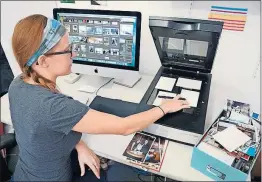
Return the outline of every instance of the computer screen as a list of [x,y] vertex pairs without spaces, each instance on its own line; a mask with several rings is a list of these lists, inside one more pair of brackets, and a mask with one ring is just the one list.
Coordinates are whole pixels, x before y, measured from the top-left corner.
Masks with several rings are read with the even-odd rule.
[[74,10],[74,12],[60,11],[55,14],[56,19],[62,23],[66,28],[69,34],[70,42],[72,45],[73,51],[77,54],[73,59],[74,63],[96,65],[108,67],[113,67],[134,69],[138,66],[139,52],[140,30],[140,21],[138,16],[134,14],[134,15],[119,15],[123,13],[113,13],[110,11],[93,10],[88,13],[88,11]]

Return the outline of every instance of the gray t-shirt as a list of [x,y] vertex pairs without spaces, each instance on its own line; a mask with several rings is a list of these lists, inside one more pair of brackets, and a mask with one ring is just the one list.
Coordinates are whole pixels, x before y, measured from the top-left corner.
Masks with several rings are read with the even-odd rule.
[[84,115],[88,112],[89,107],[65,95],[58,93],[54,93],[47,89],[41,86],[32,85],[24,82],[19,75],[18,77],[14,79],[9,88],[9,97],[11,116],[16,135],[16,139],[19,147],[19,158],[14,175],[14,181],[70,181],[72,177],[70,154],[80,139],[82,134],[71,130],[75,124],[79,122]]

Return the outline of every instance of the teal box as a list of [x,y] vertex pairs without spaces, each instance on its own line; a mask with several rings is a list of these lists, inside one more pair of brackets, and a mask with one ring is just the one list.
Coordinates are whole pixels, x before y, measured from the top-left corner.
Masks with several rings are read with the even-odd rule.
[[197,148],[199,144],[206,135],[211,128],[212,124],[211,127],[205,132],[203,136],[198,143],[194,146],[191,161],[191,167],[199,171],[205,175],[216,181],[247,181],[250,175],[251,171],[260,152],[260,148],[261,144],[258,148],[258,152],[257,150],[256,155],[250,165],[247,173],[241,171],[219,160]]

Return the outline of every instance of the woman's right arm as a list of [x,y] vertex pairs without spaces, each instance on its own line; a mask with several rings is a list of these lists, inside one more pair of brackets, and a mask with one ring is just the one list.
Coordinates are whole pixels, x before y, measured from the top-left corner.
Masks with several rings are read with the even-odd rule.
[[73,130],[84,133],[97,134],[111,134],[128,135],[135,132],[142,130],[159,119],[164,116],[164,113],[168,113],[175,112],[184,108],[188,108],[189,106],[187,101],[182,100],[178,100],[179,96],[171,100],[167,100],[161,105],[161,109],[157,107],[151,109],[147,111],[132,115],[124,118],[109,114],[90,109],[87,113],[73,128]]

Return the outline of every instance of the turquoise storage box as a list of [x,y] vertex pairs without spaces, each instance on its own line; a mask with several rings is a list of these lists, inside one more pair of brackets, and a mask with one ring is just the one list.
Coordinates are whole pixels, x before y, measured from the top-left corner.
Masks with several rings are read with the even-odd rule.
[[[260,152],[261,144],[258,148],[258,150],[247,173],[241,171],[219,160],[199,149],[198,150],[198,146],[202,140],[206,135],[212,127],[212,124],[210,127],[204,134],[198,143],[194,146],[191,161],[191,167],[199,171],[205,175],[216,181],[246,181],[249,179],[250,173]],[[222,115],[223,112],[222,112],[218,118]]]

